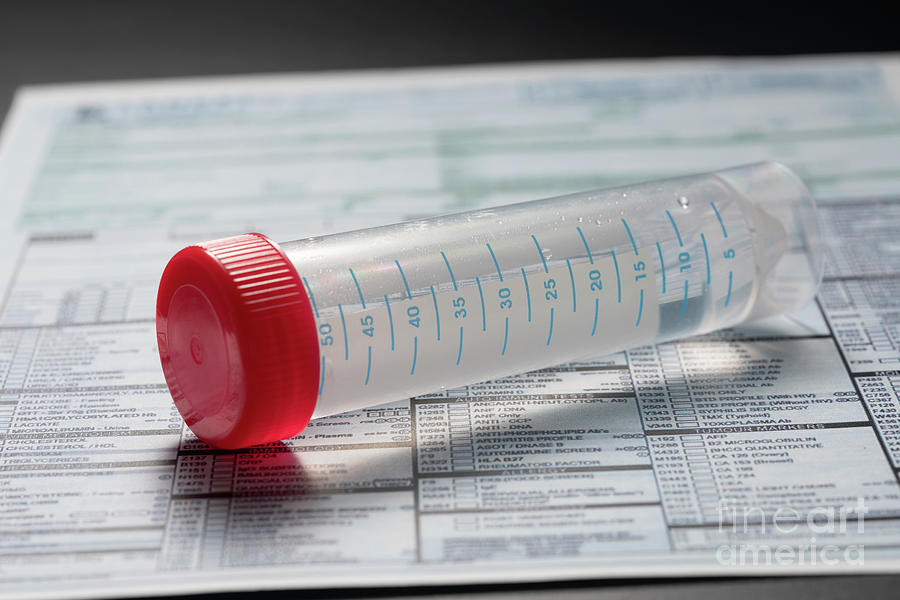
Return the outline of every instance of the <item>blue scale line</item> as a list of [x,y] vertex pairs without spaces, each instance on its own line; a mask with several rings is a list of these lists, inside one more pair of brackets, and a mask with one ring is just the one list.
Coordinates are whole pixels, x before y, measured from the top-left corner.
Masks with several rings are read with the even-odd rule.
[[509,317],[505,317],[505,328],[503,346],[501,351],[501,355],[505,355],[505,353],[507,346],[509,327]]
[[364,385],[368,385],[370,377],[371,371],[372,353],[372,349],[371,344],[368,348],[368,352],[367,367]]
[[385,293],[384,298],[387,309],[389,319],[389,323],[391,336],[391,350],[394,351],[395,347],[395,336],[393,322],[392,317],[392,313],[390,305],[389,300]]
[[476,281],[479,293],[481,305],[482,317],[482,330],[486,332],[486,316],[484,300],[483,292],[480,280],[476,275]]
[[642,315],[644,296],[644,291],[643,289],[640,290],[639,307],[635,327],[639,327],[641,321]]
[[350,268],[349,271],[351,275],[359,295],[363,309],[366,309],[366,305],[359,283],[355,274],[352,268]]
[[542,249],[535,236],[532,233],[531,237],[534,243],[541,258],[545,272],[545,274],[549,272],[547,263],[543,253]]
[[680,317],[684,317],[686,312],[686,307],[688,299],[688,282],[689,281],[685,280],[684,285],[684,295],[681,309],[680,313]]
[[662,277],[662,293],[665,294],[666,290],[666,271],[660,244],[656,241],[656,245],[658,252]]
[[575,313],[577,308],[576,301],[576,290],[575,286],[574,277],[570,260],[567,257],[566,261],[570,277],[571,284],[572,288],[573,313]]
[[417,336],[414,336],[414,350],[410,375],[414,375],[416,366],[417,356]]
[[400,273],[407,293],[407,297],[411,300],[411,295],[410,288],[408,284],[407,280],[401,266],[400,265],[399,261],[395,260],[395,263]]
[[490,253],[492,258],[499,277],[499,281],[503,283],[503,275],[499,266],[499,264],[495,254],[490,244],[486,242],[486,246]]
[[532,322],[531,305],[530,292],[526,274],[526,273],[523,267],[521,271],[525,287],[527,302],[527,318],[528,322]]
[[440,253],[444,261],[447,268],[454,287],[454,290],[458,291],[458,285],[451,268],[447,256],[442,250]]
[[731,294],[732,290],[733,278],[733,271],[729,271],[729,276],[728,289],[726,298],[725,303],[725,307],[727,307],[730,301]]
[[723,233],[723,237],[727,239],[728,235],[723,221],[721,216],[717,208],[714,203],[715,202],[710,202],[711,207],[712,207],[719,222]]
[[457,367],[460,363],[463,343],[463,328],[461,325],[460,330],[460,335],[458,353],[456,361],[456,362]]
[[338,303],[338,307],[342,325],[344,342],[345,350],[345,360],[349,360],[349,353],[347,332],[346,328],[344,315],[342,309],[342,305]]
[[306,277],[302,277],[302,280],[305,286],[313,307],[315,316],[317,318],[319,318],[319,314],[316,302],[310,286],[308,281]]
[[635,240],[629,227],[625,219],[623,217],[621,220],[625,228],[631,243],[635,256],[638,256],[638,251]]
[[433,286],[429,286],[433,300],[435,312],[437,333],[437,341],[440,341],[440,323],[438,307],[434,290]]
[[617,302],[621,303],[622,296],[621,294],[622,290],[621,285],[620,273],[615,253],[614,249],[611,253],[613,260],[616,274],[618,295],[617,296]]
[[321,397],[323,392],[325,380],[325,358],[324,354],[321,358],[320,377],[320,384],[318,392],[318,396]]
[[680,233],[676,224],[669,210],[665,210],[667,216],[676,234],[678,242],[680,247],[683,247],[683,242]]
[[551,342],[553,330],[554,318],[554,309],[552,306],[550,310],[550,315],[549,330],[546,345],[549,346]]
[[579,235],[587,253],[588,259],[589,257],[590,264],[594,265],[594,260],[592,254],[585,237],[579,225],[575,227]]
[[707,243],[705,239],[705,235],[701,232],[701,240],[703,245],[706,263],[707,284],[711,284],[711,277],[709,257]]
[[591,336],[593,336],[596,334],[598,322],[599,306],[599,298],[595,298],[595,309],[593,325]]

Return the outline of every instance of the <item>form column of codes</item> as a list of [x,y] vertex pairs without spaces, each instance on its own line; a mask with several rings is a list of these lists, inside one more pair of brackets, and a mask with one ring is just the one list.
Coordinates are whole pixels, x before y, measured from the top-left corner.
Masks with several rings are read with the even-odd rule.
[[174,480],[160,563],[163,569],[193,569],[198,566],[209,503],[208,494],[214,460],[214,456],[202,454],[189,454],[178,457],[174,476]]
[[25,329],[21,331],[12,360],[10,361],[9,366],[3,386],[3,390],[19,390],[24,389],[34,354],[40,334],[40,330],[36,329]]
[[448,405],[448,411],[450,438],[451,462],[451,470],[455,472],[460,471],[471,471],[475,470],[470,407],[469,403],[453,403]]
[[894,469],[900,470],[900,373],[882,376],[864,377],[857,378],[857,383],[874,421],[881,439],[888,453]]
[[[679,439],[701,514],[701,520],[714,519],[717,513],[719,496],[713,473],[712,464],[707,453],[703,435],[680,435]],[[679,343],[663,344],[657,347],[668,392],[676,427],[693,428],[699,427],[699,422],[682,361],[679,354]]]
[[[204,568],[221,566],[223,557],[223,551],[226,541],[228,520],[231,504],[231,496],[235,474],[235,455],[217,455],[214,461],[209,489],[211,496],[207,509],[200,565]],[[225,497],[216,497],[223,494]]]
[[425,403],[413,399],[413,407],[416,425],[416,456],[417,460],[416,469],[421,473],[446,472],[452,470],[452,454],[450,442],[449,419],[449,411],[446,403],[429,401]]
[[900,306],[900,279],[885,279],[824,281],[821,288],[820,302],[837,340],[853,371],[858,372],[881,368],[894,369],[900,364],[900,323],[896,316]]
[[[674,524],[699,522],[718,499],[712,469],[702,434],[647,436],[647,443],[652,453],[655,473],[668,520]],[[670,427],[697,427],[699,423],[678,352],[677,343],[654,346],[628,352],[646,431],[666,430]]]
[[700,510],[702,520],[706,522],[715,521],[718,514],[720,497],[706,443],[703,435],[693,434],[677,436],[684,455],[690,477]]
[[[875,352],[884,352],[895,353],[897,349],[896,338],[897,326],[889,322],[889,315],[880,315],[876,311],[888,309],[896,309],[900,305],[896,296],[886,298],[884,292],[898,292],[898,282],[884,282],[877,280],[871,281],[847,281],[845,285],[849,296],[853,299],[859,315],[859,323],[870,345]],[[900,357],[894,357],[892,361],[883,357],[880,362],[900,362]]]
[[678,352],[678,344],[672,343],[662,345],[657,347],[664,380],[667,389],[676,427],[697,427],[699,424],[690,394],[688,383]]
[[[17,393],[3,394],[1,390],[22,390],[25,386],[39,335],[39,330],[33,329],[22,330],[0,335],[0,352],[7,349],[4,353],[10,357],[4,370],[0,372],[0,376],[4,375],[0,389],[0,436],[2,441],[10,433],[19,397]],[[6,445],[0,441],[0,451]]]
[[162,564],[168,568],[202,567],[206,568],[220,566],[222,562],[234,477],[235,455],[189,455],[179,457],[175,477],[172,504],[167,525]]

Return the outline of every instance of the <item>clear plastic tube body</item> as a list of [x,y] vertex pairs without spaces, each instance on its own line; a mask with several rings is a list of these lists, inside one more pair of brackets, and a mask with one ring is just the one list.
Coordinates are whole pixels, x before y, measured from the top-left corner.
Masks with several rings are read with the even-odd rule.
[[823,258],[819,224],[813,199],[799,178],[778,163],[762,163],[716,172],[444,216],[280,244],[301,277],[314,309],[320,354],[320,379],[314,416],[321,416],[642,345],[702,333],[798,308],[814,296],[821,274]]

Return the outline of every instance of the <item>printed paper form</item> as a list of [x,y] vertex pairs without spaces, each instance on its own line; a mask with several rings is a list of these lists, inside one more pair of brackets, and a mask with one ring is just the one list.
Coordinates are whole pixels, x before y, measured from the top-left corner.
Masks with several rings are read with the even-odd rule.
[[[293,77],[263,77],[46,88],[22,93],[4,130],[0,162],[0,204],[11,249],[0,254],[0,466],[0,597],[80,597],[290,587],[501,581],[640,575],[819,572],[895,569],[900,557],[900,366],[900,335],[896,322],[900,213],[900,117],[896,57],[822,60],[589,63]],[[164,386],[154,343],[153,305],[158,277],[170,254],[191,241],[253,229],[287,240],[418,216],[762,160],[780,159],[802,174],[822,203],[829,241],[829,268],[818,304],[787,319],[606,357],[316,421],[302,435],[282,443],[236,452],[210,451],[185,430]]]

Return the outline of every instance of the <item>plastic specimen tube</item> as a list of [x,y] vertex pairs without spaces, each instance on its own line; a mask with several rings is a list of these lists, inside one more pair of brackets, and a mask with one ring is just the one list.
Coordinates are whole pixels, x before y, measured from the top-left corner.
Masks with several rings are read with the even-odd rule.
[[313,418],[684,336],[691,336],[796,309],[814,297],[824,263],[819,222],[813,199],[801,180],[784,166],[767,162],[710,173],[484,209],[278,244],[259,234],[248,234],[187,247],[172,258],[163,275],[157,302],[157,337],[163,369],[176,405],[193,432],[212,446],[231,448],[283,439],[298,433]]

